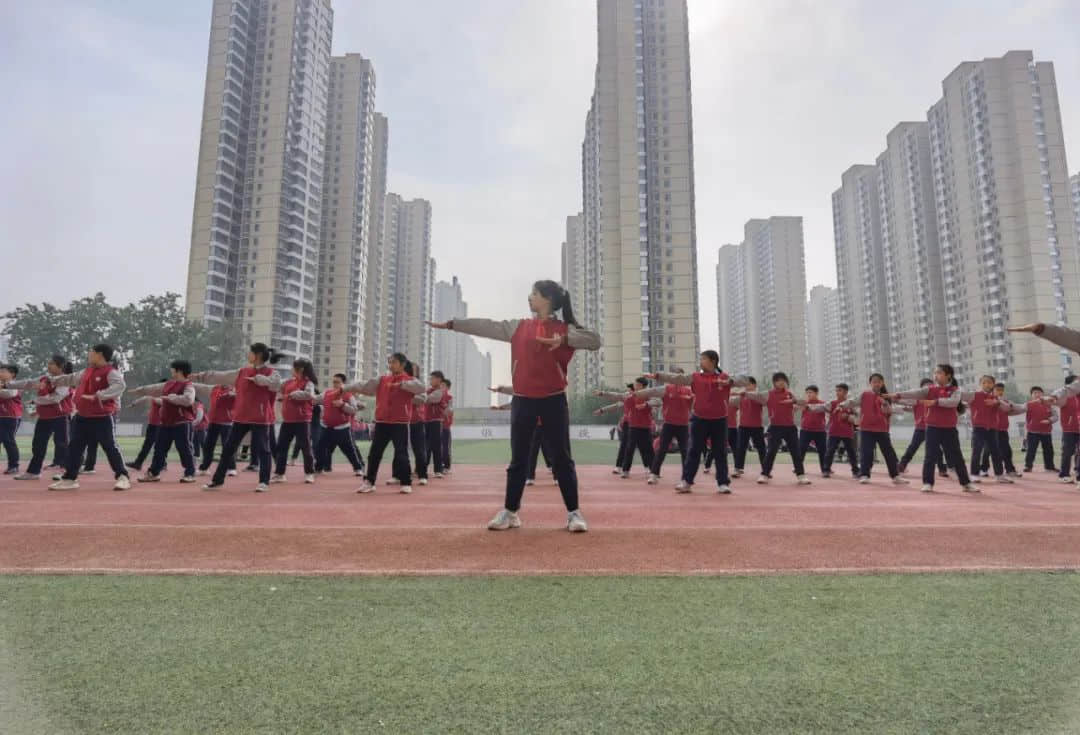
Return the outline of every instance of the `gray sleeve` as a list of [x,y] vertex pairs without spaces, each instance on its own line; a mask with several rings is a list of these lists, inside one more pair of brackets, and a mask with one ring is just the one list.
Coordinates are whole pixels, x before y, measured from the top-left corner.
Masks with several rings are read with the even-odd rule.
[[65,374],[54,376],[49,376],[49,380],[52,385],[72,388],[78,385],[82,378],[85,371],[81,370],[70,374]]
[[214,386],[202,383],[193,383],[197,395],[208,399],[211,395]]
[[423,383],[415,379],[405,381],[399,384],[400,388],[410,393],[417,394],[424,392],[425,389]]
[[9,399],[13,399],[19,397],[20,391],[16,389],[0,389],[0,398]]
[[123,394],[126,388],[126,384],[122,373],[118,370],[113,369],[108,374],[108,386],[97,393],[98,399],[117,399]]
[[501,341],[510,342],[521,320],[506,320],[500,321],[478,318],[451,319],[451,329],[454,331],[479,337]]
[[937,406],[947,408],[955,408],[961,403],[961,392],[957,391],[947,398],[939,398],[935,401]]
[[513,395],[513,390],[512,386],[501,385],[497,386],[495,392],[506,395]]
[[211,385],[233,385],[239,376],[239,369],[228,371],[207,371],[200,373],[196,373],[193,377],[197,376],[199,382]]
[[130,395],[139,397],[144,396],[154,397],[161,396],[163,392],[164,383],[157,383],[144,386],[139,386],[128,391]]
[[71,389],[64,387],[56,387],[54,393],[35,397],[34,401],[36,405],[57,405],[67,398]]
[[347,395],[341,409],[343,413],[351,416],[358,412],[357,404],[353,395]]
[[657,380],[662,383],[686,386],[691,386],[693,383],[692,375],[684,373],[657,373]]
[[927,398],[929,393],[929,387],[922,387],[922,388],[906,391],[899,392],[898,395],[903,399],[908,399],[919,400]]
[[593,351],[599,350],[602,345],[602,339],[597,333],[569,324],[566,339],[566,343],[570,348]]
[[165,400],[172,404],[187,407],[194,405],[196,392],[193,385],[188,385],[182,394],[165,396]]
[[662,398],[665,393],[665,389],[662,387],[654,387],[636,391],[635,390],[634,395],[636,398],[643,399]]
[[40,378],[32,378],[34,379],[13,380],[6,383],[6,388],[16,390],[28,390],[37,388]]
[[368,395],[375,395],[379,386],[380,378],[374,378],[369,380],[355,383],[345,386],[343,390],[350,393],[358,393]]
[[437,403],[442,400],[443,393],[443,389],[439,389],[427,394],[423,400],[427,403]]
[[263,375],[257,374],[252,377],[253,382],[257,385],[268,388],[275,393],[279,391],[283,381],[281,375],[275,371],[269,375]]
[[763,392],[746,391],[742,395],[743,397],[760,404],[766,404],[768,400],[767,394]]
[[1057,345],[1073,352],[1080,353],[1080,331],[1050,324],[1043,324],[1041,330],[1036,335]]
[[732,376],[731,379],[733,387],[743,388],[747,388],[751,384],[749,380],[749,376],[743,375],[736,376]]

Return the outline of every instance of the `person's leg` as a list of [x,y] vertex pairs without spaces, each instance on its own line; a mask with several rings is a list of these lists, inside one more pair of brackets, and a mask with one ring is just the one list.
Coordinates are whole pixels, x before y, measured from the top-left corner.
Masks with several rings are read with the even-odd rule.
[[354,473],[363,472],[363,466],[361,461],[353,438],[351,429],[348,428],[341,431],[339,446],[343,454],[349,462],[352,468]]
[[7,467],[9,472],[18,470],[20,462],[20,457],[17,443],[15,437],[18,425],[18,419],[5,417],[0,419],[0,445],[2,445],[7,455]]
[[758,427],[750,429],[750,439],[758,456],[759,463],[762,462],[767,452],[765,437],[765,429]]
[[889,476],[894,479],[899,475],[897,456],[891,441],[891,434],[884,432],[877,436],[877,442],[887,469]]
[[799,430],[797,443],[800,456],[805,457],[807,451],[813,441],[812,432],[804,430]]
[[[824,465],[824,458],[827,445],[827,434],[824,432],[815,432],[813,438],[815,449],[818,455],[819,461],[819,466],[823,471]],[[805,461],[805,454],[804,456],[804,463]]]
[[287,422],[282,424],[279,434],[279,438],[274,459],[275,464],[274,475],[279,476],[285,476],[289,445],[295,435],[297,424],[292,422]]
[[49,438],[54,433],[59,422],[65,421],[65,418],[49,419],[39,419],[35,425],[32,441],[31,458],[26,470],[27,475],[39,475],[48,451]]
[[245,436],[249,431],[252,425],[240,423],[233,423],[228,436],[223,445],[221,456],[211,480],[211,485],[219,485],[223,484],[226,473],[233,465],[238,450]]
[[527,472],[527,481],[535,481],[536,469],[540,452],[543,446],[542,435],[542,428],[538,425],[534,430],[530,442]]
[[624,456],[627,450],[629,442],[629,426],[621,426],[618,433],[619,441],[617,456],[615,466],[621,471],[623,466]]
[[86,419],[80,416],[74,416],[71,422],[72,434],[67,457],[67,465],[62,477],[65,480],[76,480],[83,462],[83,455],[87,448],[88,438],[93,435],[86,425]]
[[[373,430],[371,443],[369,450],[366,479],[369,484],[374,485],[377,479],[378,470],[386,447],[392,439],[392,425],[383,423],[376,423]],[[327,440],[330,429],[325,427],[320,434],[320,445]]]
[[1055,471],[1054,456],[1054,451],[1051,434],[1047,433],[1040,436],[1040,440],[1042,444],[1043,450],[1044,469],[1048,471]]
[[430,421],[425,424],[425,438],[427,446],[432,458],[432,465],[436,474],[442,474],[444,470],[442,455],[441,432],[441,421]]
[[727,439],[727,423],[726,419],[707,420],[707,431],[706,436],[710,438],[714,452],[714,459],[716,466],[716,481],[718,487],[725,487],[730,485],[731,481],[726,453],[724,449],[724,444]]
[[410,443],[412,448],[416,473],[419,479],[428,479],[428,454],[426,446],[426,437],[424,424],[420,423],[409,424],[408,431],[410,438]]
[[311,439],[311,427],[310,422],[306,422],[297,428],[296,438],[296,442],[295,446],[300,450],[303,456],[303,467],[305,476],[308,477],[314,474],[315,469],[314,458]]
[[[330,468],[331,439],[332,429],[328,427],[323,427],[319,434],[314,453],[315,457],[316,472],[328,472]],[[382,448],[385,449],[385,443]],[[380,458],[382,452],[380,450]]]
[[159,427],[155,434],[155,443],[151,461],[148,472],[149,476],[159,476],[166,464],[167,456],[173,442],[173,434],[167,427]]
[[831,474],[831,469],[838,446],[840,442],[838,437],[828,436],[827,441],[827,447],[822,462],[822,472],[825,476]]
[[680,456],[680,468],[685,462],[689,448],[688,435],[688,427],[680,425],[673,427],[673,435],[678,444]]
[[[568,405],[565,395],[561,394],[542,399],[538,407],[543,425],[543,440],[551,454],[552,464],[566,510],[572,512],[579,509],[578,488],[578,481],[575,464],[570,454],[569,417]],[[651,439],[646,428],[644,432],[651,451]]]
[[1004,476],[1005,471],[1000,449],[996,441],[993,429],[982,429],[984,452],[988,453],[991,461],[991,465],[995,476],[999,478]]
[[694,416],[690,418],[689,431],[689,449],[682,473],[682,481],[688,485],[692,485],[694,483],[707,437],[707,429],[703,419]]
[[216,445],[220,430],[219,425],[211,423],[208,427],[203,444],[201,460],[198,468],[200,472],[206,472],[213,461],[214,450]]
[[1007,472],[1011,474],[1017,474],[1015,466],[1013,462],[1013,455],[1009,431],[996,431],[997,442],[999,450],[1002,456],[1003,465]]
[[264,485],[269,483],[271,472],[271,437],[274,426],[259,424],[253,426],[251,432],[252,437],[251,446],[252,456],[258,465],[259,483]]
[[99,445],[106,456],[115,478],[129,475],[115,438],[115,422],[111,416],[98,419],[94,419],[95,425],[95,434]]
[[1062,437],[1062,445],[1059,472],[1059,477],[1064,478],[1071,478],[1073,456],[1076,449],[1076,440],[1077,434],[1070,432],[1063,432]]
[[185,477],[194,477],[196,473],[196,469],[192,443],[192,428],[190,424],[183,424],[175,428],[174,433],[174,443],[177,447],[177,451],[183,468]]
[[[83,472],[93,472],[96,466],[97,457],[99,445],[96,433],[92,431],[87,432],[85,455],[83,466]],[[83,428],[90,428],[88,425]]]
[[636,439],[637,449],[646,471],[651,471],[651,467],[654,459],[654,455],[651,432],[648,428],[640,428],[636,430]]
[[158,426],[148,424],[145,429],[143,441],[139,451],[131,464],[132,469],[140,470],[148,457],[155,449],[158,431]]
[[[923,484],[932,488],[935,483],[935,469],[943,454],[942,435],[945,430],[929,426],[926,430],[926,442],[922,474]],[[960,467],[957,472],[964,471]]]
[[444,465],[447,470],[451,469],[452,447],[452,433],[450,428],[444,427],[441,431],[443,451],[443,457]]
[[986,442],[986,430],[978,427],[973,427],[971,441],[971,456],[970,473],[973,477],[978,474],[984,451]]
[[781,431],[782,439],[787,448],[792,460],[796,477],[802,477],[805,473],[805,468],[803,462],[803,454],[799,449],[798,432],[794,425],[790,427],[781,427]]
[[906,450],[900,459],[899,464],[901,472],[904,470],[914,457],[918,450],[925,441],[925,429],[914,429],[912,438]]
[[659,444],[658,449],[655,453],[650,468],[650,474],[658,476],[662,467],[671,442],[675,434],[673,426],[665,422],[662,426],[659,438]]
[[765,455],[762,461],[761,474],[765,477],[770,477],[774,462],[782,441],[781,427],[773,426],[769,426],[766,434],[767,438]]
[[1028,432],[1026,436],[1025,470],[1027,472],[1032,471],[1033,466],[1038,447],[1037,435],[1030,432]]
[[402,487],[411,486],[412,474],[409,459],[409,426],[405,424],[393,424],[391,430],[391,440],[394,450],[392,465],[394,475]]
[[875,438],[873,432],[859,431],[859,475],[869,479],[873,460],[875,442]]
[[851,469],[852,477],[858,477],[859,473],[858,462],[858,455],[855,438],[853,437],[842,437],[840,441],[840,445],[846,455],[846,459]]
[[[942,432],[941,446],[947,463],[955,468],[958,476],[958,480],[961,486],[965,486],[970,484],[970,477],[966,468],[962,452],[958,431],[955,429],[947,429]],[[933,466],[930,467],[932,473]]]
[[542,399],[523,398],[515,396],[512,400],[510,428],[511,434],[511,458],[507,470],[507,478],[504,503],[505,509],[514,512],[519,511],[528,471],[528,455],[533,434],[536,429],[540,408],[539,404]]
[[738,427],[738,437],[734,460],[736,473],[741,474],[745,466],[745,459],[747,450],[751,441],[750,430],[744,427]]

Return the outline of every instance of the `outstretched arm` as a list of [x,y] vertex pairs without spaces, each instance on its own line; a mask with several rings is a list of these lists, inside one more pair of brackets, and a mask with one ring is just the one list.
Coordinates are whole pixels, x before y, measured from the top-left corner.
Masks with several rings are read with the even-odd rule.
[[239,369],[227,371],[206,371],[193,373],[188,377],[194,382],[212,385],[230,385],[234,384],[239,376]]
[[366,381],[361,381],[345,386],[343,390],[350,393],[359,394],[370,395],[374,396],[376,394],[380,380],[379,378],[373,378]]
[[129,395],[140,397],[158,397],[162,395],[165,383],[156,383],[133,388],[128,391]]
[[489,389],[490,392],[502,394],[507,395],[513,395],[513,390],[512,386],[502,385],[490,388]]
[[445,329],[484,338],[500,341],[510,342],[521,320],[508,320],[498,321],[480,318],[462,318],[460,319],[453,319],[446,322],[434,322],[430,321],[424,322],[435,329]]
[[616,403],[614,404],[607,405],[599,408],[594,411],[594,415],[598,416],[603,414],[622,409],[622,403]]
[[649,399],[662,398],[665,393],[665,388],[658,386],[641,390],[635,391],[633,395],[639,399]]
[[1055,344],[1071,351],[1080,353],[1080,331],[1071,328],[1042,323],[1035,323],[1022,326],[1008,328],[1009,333],[1031,333]]
[[189,383],[185,388],[182,394],[171,394],[163,396],[163,400],[172,404],[185,407],[193,406],[195,402],[196,392],[193,385]]
[[661,383],[688,386],[692,385],[693,381],[692,375],[684,373],[674,373],[656,372],[646,376]]
[[83,377],[84,370],[80,370],[69,374],[53,375],[46,376],[53,386],[60,386],[72,388],[77,386]]

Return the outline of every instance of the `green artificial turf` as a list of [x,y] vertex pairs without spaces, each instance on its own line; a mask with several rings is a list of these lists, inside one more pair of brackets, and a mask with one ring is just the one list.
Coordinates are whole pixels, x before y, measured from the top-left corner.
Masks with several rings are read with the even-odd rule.
[[1080,575],[1002,572],[998,574],[725,578],[373,578],[0,576],[0,731],[7,733],[278,733],[666,732],[689,733],[1064,733],[1080,731]]

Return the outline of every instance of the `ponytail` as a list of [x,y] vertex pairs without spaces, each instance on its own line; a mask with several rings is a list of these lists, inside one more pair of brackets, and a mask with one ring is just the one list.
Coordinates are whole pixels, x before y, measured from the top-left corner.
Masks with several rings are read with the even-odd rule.
[[301,371],[303,377],[316,386],[318,385],[317,378],[311,361],[303,358],[294,361],[292,367]]
[[264,364],[276,364],[285,356],[263,343],[258,342],[250,345],[249,351],[259,356]]
[[64,374],[72,374],[74,371],[74,365],[62,355],[58,354],[53,354],[50,359],[49,362],[61,369]]
[[539,294],[550,301],[552,312],[561,311],[561,318],[564,323],[580,328],[580,324],[575,319],[569,292],[555,281],[547,280],[542,280],[534,283],[533,288]]
[[[936,367],[948,376],[948,385],[955,389],[959,389],[958,381],[955,378],[954,369],[952,365],[943,363]],[[958,415],[962,415],[966,411],[966,407],[962,401],[957,406],[957,411]]]

